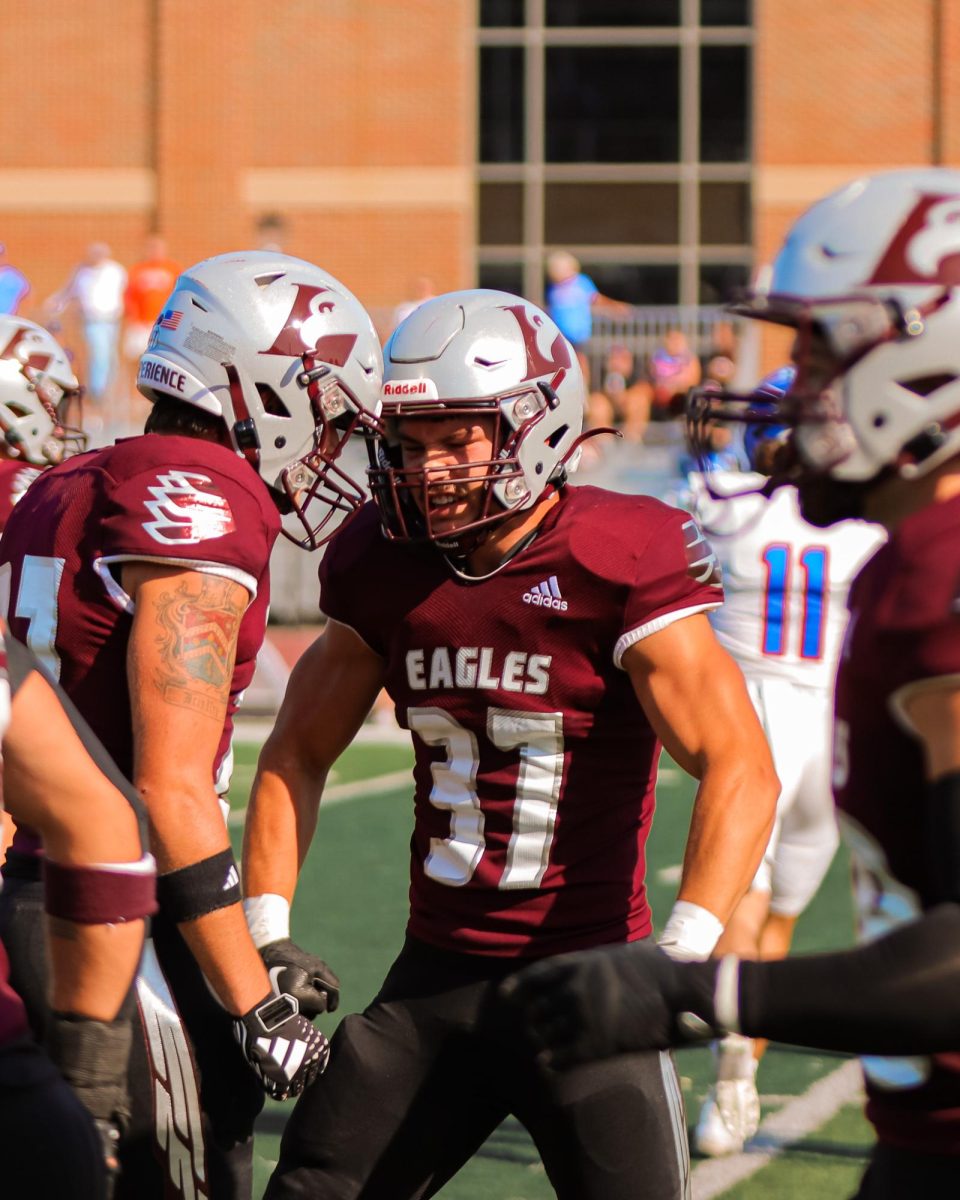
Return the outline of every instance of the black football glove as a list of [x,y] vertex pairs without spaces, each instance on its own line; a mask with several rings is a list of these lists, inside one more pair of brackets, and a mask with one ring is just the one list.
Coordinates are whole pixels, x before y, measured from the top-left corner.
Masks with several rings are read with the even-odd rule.
[[299,1013],[297,1002],[292,996],[269,994],[243,1016],[234,1019],[234,1031],[246,1059],[260,1079],[266,1093],[273,1099],[282,1100],[299,1095],[326,1067],[330,1053],[327,1039],[308,1019]]
[[302,949],[288,937],[263,945],[259,952],[266,966],[274,991],[278,994],[288,994],[296,999],[301,1013],[311,1018],[324,1012],[333,1012],[338,1008],[340,982],[337,976],[322,959]]
[[132,1026],[130,1020],[122,1017],[108,1023],[70,1014],[53,1012],[48,1027],[46,1048],[54,1062],[93,1118],[102,1143],[108,1181],[108,1194],[112,1194],[113,1183],[119,1167],[117,1153],[119,1140],[129,1121],[129,1099],[127,1085],[128,1062],[132,1043]]
[[627,1052],[661,1049],[717,1035],[713,998],[718,961],[677,963],[651,943],[638,942],[547,958],[507,978],[500,986],[500,997],[517,1018],[544,1065],[559,1068]]

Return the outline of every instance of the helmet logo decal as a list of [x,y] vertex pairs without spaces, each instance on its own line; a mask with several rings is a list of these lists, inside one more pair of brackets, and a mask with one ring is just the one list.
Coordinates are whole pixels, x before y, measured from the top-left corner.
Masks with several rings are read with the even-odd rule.
[[527,363],[527,372],[523,379],[525,381],[567,370],[571,365],[569,350],[562,334],[558,333],[549,348],[549,358],[541,350],[539,338],[543,325],[542,317],[538,315],[531,316],[524,304],[506,307],[506,311],[511,312],[517,321],[524,341]]
[[152,498],[143,502],[153,520],[142,524],[144,529],[156,542],[167,545],[194,544],[235,532],[236,526],[228,500],[215,488],[209,476],[174,469],[157,475],[156,483],[146,488]]
[[953,195],[928,195],[921,196],[898,230],[874,269],[868,284],[931,284],[960,285],[960,197]]
[[28,334],[28,329],[20,328],[15,332],[7,345],[0,353],[0,359],[15,358],[25,366],[29,367],[41,373],[45,372],[49,366],[53,358],[51,354],[43,352],[34,352],[25,357],[20,347],[20,343],[25,340]]
[[306,351],[313,351],[321,337],[325,323],[322,317],[334,309],[335,303],[333,299],[320,300],[321,296],[330,294],[328,288],[307,284],[296,284],[297,291],[289,314],[272,346],[261,353],[299,357]]

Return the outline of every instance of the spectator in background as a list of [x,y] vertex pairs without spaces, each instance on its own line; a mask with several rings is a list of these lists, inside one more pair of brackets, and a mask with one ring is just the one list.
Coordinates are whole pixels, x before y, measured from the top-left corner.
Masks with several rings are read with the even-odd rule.
[[180,264],[168,257],[166,241],[160,234],[151,234],[145,243],[144,258],[131,267],[124,296],[125,324],[123,350],[125,358],[137,361],[146,350],[151,329],[173,289],[181,268]]
[[45,307],[49,315],[57,316],[73,304],[79,311],[88,359],[87,368],[88,394],[93,401],[102,401],[109,392],[116,373],[121,322],[124,310],[124,295],[127,283],[127,272],[121,264],[112,259],[110,247],[104,242],[93,242],[88,247],[84,261],[77,266],[66,285],[46,300]]
[[415,278],[410,289],[411,299],[403,301],[394,309],[392,320],[392,328],[396,327],[423,303],[436,295],[436,288],[433,279],[426,275],[422,275]]
[[[30,290],[30,285],[23,273],[11,264],[5,261],[0,262],[0,315],[12,315],[17,313],[20,305]],[[0,260],[5,259],[6,255],[6,246],[0,242]]]
[[671,419],[681,414],[685,394],[701,382],[702,371],[699,359],[690,349],[686,335],[680,329],[670,329],[665,333],[662,345],[650,357],[649,370],[653,391],[651,418],[655,420]]
[[546,291],[546,309],[560,330],[574,346],[582,368],[585,380],[589,387],[589,364],[584,351],[592,335],[594,310],[613,316],[629,316],[632,312],[631,305],[607,297],[600,293],[592,279],[581,272],[579,260],[568,251],[557,251],[548,256],[546,265],[549,282]]
[[603,366],[600,389],[590,393],[588,402],[587,427],[615,424],[625,440],[636,443],[642,441],[649,417],[652,389],[634,353],[624,344],[615,344],[610,348]]
[[280,214],[276,212],[267,212],[258,218],[256,224],[256,249],[278,253],[285,253],[289,230],[286,219]]

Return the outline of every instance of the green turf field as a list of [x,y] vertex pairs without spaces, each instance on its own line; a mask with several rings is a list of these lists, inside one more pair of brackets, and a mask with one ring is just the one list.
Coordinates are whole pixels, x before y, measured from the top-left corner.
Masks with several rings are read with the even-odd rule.
[[[361,1009],[374,994],[402,939],[406,915],[408,847],[413,812],[410,788],[380,793],[375,789],[339,799],[322,809],[315,844],[305,865],[293,912],[293,937],[328,960],[343,980],[342,1005],[336,1016],[320,1020],[329,1035],[342,1014]],[[855,1102],[848,1104],[798,1142],[792,1129],[790,1102],[846,1063],[844,1058],[773,1046],[762,1063],[759,1075],[764,1117],[779,1113],[788,1129],[787,1137],[762,1129],[757,1151],[740,1159],[741,1169],[755,1172],[729,1185],[717,1177],[718,1163],[694,1161],[694,1200],[723,1196],[732,1200],[843,1198],[853,1194],[871,1136]],[[506,1121],[469,1165],[440,1193],[446,1200],[547,1200],[554,1195],[527,1134],[516,1122]],[[693,790],[692,781],[674,765],[661,769],[658,808],[648,856],[648,884],[655,918],[662,923],[674,899]],[[829,949],[850,943],[851,918],[846,862],[838,857],[818,897],[800,922],[796,943],[799,950]],[[398,743],[366,742],[352,746],[338,763],[331,787],[393,773],[410,764],[410,751]],[[290,1106],[268,1103],[258,1127],[256,1196],[260,1196],[276,1157],[279,1134]],[[679,1052],[678,1061],[688,1112],[691,1125],[710,1080],[710,1054],[706,1048]],[[239,744],[231,801],[235,809],[245,805],[258,749],[253,744]],[[239,852],[239,829],[233,831]]]

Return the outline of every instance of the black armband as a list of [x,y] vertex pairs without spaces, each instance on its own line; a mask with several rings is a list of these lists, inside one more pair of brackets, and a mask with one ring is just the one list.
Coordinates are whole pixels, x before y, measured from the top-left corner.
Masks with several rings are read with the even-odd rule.
[[843,952],[790,958],[776,962],[740,962],[739,967],[739,1031],[749,1036],[767,1037],[792,1044],[870,1054],[919,1054],[960,1051],[960,905],[944,904],[867,945]]
[[157,897],[161,911],[167,918],[178,924],[198,918],[218,909],[239,903],[241,899],[239,874],[232,850],[228,849],[180,869],[159,876],[157,880]]
[[960,903],[960,772],[955,771],[927,784],[926,807],[923,825],[925,872],[923,900],[929,905],[945,902]]

